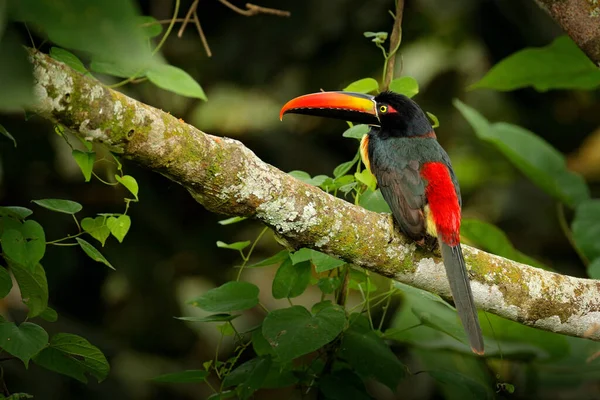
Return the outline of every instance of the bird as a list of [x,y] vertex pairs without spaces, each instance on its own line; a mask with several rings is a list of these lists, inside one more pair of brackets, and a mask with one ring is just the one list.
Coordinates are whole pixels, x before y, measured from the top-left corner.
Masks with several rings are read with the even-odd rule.
[[338,119],[369,125],[369,131],[361,140],[360,151],[364,164],[375,177],[382,196],[391,209],[394,220],[404,234],[422,246],[431,246],[438,243],[458,316],[465,330],[471,350],[478,355],[484,355],[484,344],[476,307],[460,242],[460,230],[462,201],[459,184],[451,164],[450,158],[438,141],[432,125],[424,112],[416,102],[404,95],[390,91],[384,91],[375,96],[367,94],[341,91],[323,91],[297,97],[286,103],[280,111],[280,121],[285,114],[300,114]]

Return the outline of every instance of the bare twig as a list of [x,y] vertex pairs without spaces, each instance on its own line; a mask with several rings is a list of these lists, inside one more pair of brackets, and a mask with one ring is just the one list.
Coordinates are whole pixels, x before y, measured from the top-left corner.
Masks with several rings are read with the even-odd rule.
[[245,10],[234,5],[227,0],[219,0],[222,4],[239,14],[246,16],[253,16],[259,14],[268,14],[283,17],[288,17],[292,14],[288,11],[276,9],[263,7],[259,6],[249,3],[246,4],[246,9]]
[[186,27],[193,14],[195,13],[199,2],[199,0],[194,0],[194,1],[188,10],[188,11],[183,21],[183,23],[178,32],[178,37],[181,38]]
[[403,16],[404,0],[397,0],[395,17],[392,32],[390,38],[390,45],[386,63],[386,71],[384,79],[382,83],[382,90],[388,90],[394,75],[395,62],[396,58],[396,53],[400,45],[402,36],[402,30],[401,25]]
[[212,57],[212,53],[204,33],[202,28],[196,11],[194,11],[193,16],[195,24],[206,52],[208,57]]

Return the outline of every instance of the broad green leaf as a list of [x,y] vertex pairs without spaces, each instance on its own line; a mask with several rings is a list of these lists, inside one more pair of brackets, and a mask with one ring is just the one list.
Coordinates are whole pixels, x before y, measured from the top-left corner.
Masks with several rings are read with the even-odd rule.
[[27,264],[26,255],[27,257],[26,241],[22,234],[20,230],[10,229],[5,229],[0,239],[2,246],[2,250],[4,255],[17,262],[23,264]]
[[140,27],[145,38],[152,38],[157,36],[161,34],[163,29],[161,24],[154,17],[150,16],[140,16],[136,17],[136,21],[139,28]]
[[373,191],[376,189],[377,183],[375,176],[367,169],[363,169],[359,174],[358,172],[354,174],[356,181],[357,181],[365,185],[369,190]]
[[289,256],[293,264],[295,264],[306,261],[311,260],[313,256],[313,250],[308,248],[302,248],[290,254],[289,255]]
[[354,372],[346,369],[335,371],[332,374],[323,376],[319,381],[319,386],[320,392],[324,395],[327,400],[372,400],[373,398],[368,394],[362,381]]
[[275,299],[292,298],[299,296],[305,291],[309,284],[312,270],[310,262],[306,261],[294,265],[288,257],[279,267],[272,283],[272,294]]
[[232,217],[227,219],[218,221],[219,224],[222,225],[228,225],[236,223],[243,221],[247,219],[247,217],[241,217],[235,216],[237,217]]
[[28,313],[28,317],[32,318],[38,316],[47,308],[48,300],[48,287],[45,272],[41,264],[36,264],[32,269],[15,262],[9,262],[10,269],[18,283],[22,299],[29,309]]
[[600,256],[590,263],[587,269],[588,273],[588,276],[593,279],[600,279]]
[[127,215],[121,215],[118,217],[109,217],[106,222],[106,225],[110,231],[111,234],[121,243],[128,232],[130,228],[131,224],[131,218]]
[[252,308],[258,304],[258,300],[259,288],[255,285],[247,282],[239,281],[231,281],[208,291],[201,296],[188,302],[189,303],[206,311],[219,313],[244,310]]
[[356,159],[351,161],[345,162],[339,165],[334,169],[333,173],[335,178],[341,177],[342,176],[349,172],[350,170],[356,162]]
[[589,199],[589,190],[582,177],[568,170],[565,161],[564,156],[542,139],[531,132],[521,127],[505,123],[497,123],[491,124],[477,111],[458,100],[454,100],[454,105],[463,115],[471,125],[479,138],[493,144],[518,168],[530,179],[547,193],[573,208],[583,201]]
[[272,361],[270,357],[257,357],[246,362],[235,369],[228,374],[223,381],[223,387],[237,386],[236,391],[241,400],[247,399],[257,390],[261,387],[267,376],[272,364]]
[[328,271],[344,265],[346,262],[321,252],[313,250],[311,259],[313,264],[315,265],[315,272],[320,273]]
[[0,216],[7,216],[22,220],[33,214],[32,210],[23,207],[13,206],[6,206],[4,207],[0,207]]
[[144,77],[147,69],[134,66],[123,65],[119,63],[112,62],[104,60],[92,59],[90,66],[90,70],[97,73],[123,78],[129,78],[134,77],[137,79]]
[[33,65],[29,62],[27,52],[23,47],[13,30],[9,28],[0,39],[0,75],[0,111],[17,111],[26,106],[32,104],[35,100],[33,90],[34,81],[33,72]]
[[235,250],[240,251],[244,249],[248,246],[249,246],[251,242],[249,241],[237,242],[229,244],[225,243],[221,241],[217,241],[216,244],[218,248],[221,248]]
[[461,236],[467,239],[477,247],[485,251],[522,263],[544,269],[548,269],[548,267],[530,257],[515,249],[504,232],[495,226],[483,221],[472,219],[463,219],[461,223]]
[[237,314],[237,315],[225,313],[221,313],[217,314],[213,314],[205,317],[176,317],[177,319],[186,321],[195,322],[228,322],[233,320],[239,317],[241,315]]
[[181,383],[194,383],[205,382],[209,374],[209,371],[199,370],[188,370],[184,371],[166,374],[151,379],[156,382]]
[[171,65],[156,65],[147,71],[146,75],[149,80],[157,86],[161,88],[183,96],[207,100],[205,93],[201,87],[188,73],[181,69]]
[[16,140],[1,123],[0,126],[0,133],[12,141],[15,148],[17,147],[17,143]]
[[407,371],[405,367],[399,360],[382,338],[374,331],[370,327],[369,321],[366,317],[359,314],[353,314],[350,318],[350,327],[344,332],[338,355],[348,362],[356,372],[365,377],[372,377],[384,384],[394,391],[396,387],[405,376]]
[[46,331],[38,325],[28,322],[24,322],[18,326],[13,322],[6,322],[0,322],[0,347],[8,353],[20,359],[28,367],[29,361],[34,355],[44,348],[48,342],[48,335]]
[[282,250],[273,256],[248,266],[245,268],[255,268],[274,265],[279,263],[287,259],[289,259],[289,251],[287,250]]
[[495,399],[496,397],[490,387],[485,385],[469,376],[454,371],[444,370],[436,370],[434,371],[429,371],[429,375],[434,378],[437,382],[443,386],[450,386],[460,390],[460,398],[468,398],[485,400],[486,399]]
[[252,338],[251,338],[253,349],[257,356],[272,355],[274,354],[271,346],[268,341],[264,337],[261,327],[252,332]]
[[600,257],[600,199],[595,199],[584,202],[576,208],[574,217],[572,224],[573,237],[577,246],[586,256],[590,261]]
[[359,200],[359,205],[364,208],[368,210],[380,213],[387,213],[392,214],[389,206],[382,196],[380,189],[373,191],[369,189],[362,193]]
[[138,193],[139,189],[136,179],[129,175],[120,176],[115,174],[115,179],[121,184],[127,188],[134,196],[137,201],[138,199]]
[[263,322],[262,333],[271,346],[281,362],[287,362],[316,350],[329,343],[336,338],[343,329],[346,322],[345,310],[339,306],[330,303],[312,315],[306,308],[299,306],[294,306],[287,308],[274,310],[267,315]]
[[299,377],[296,376],[292,363],[286,363],[282,364],[277,362],[272,362],[271,367],[261,387],[264,388],[281,388],[288,387],[294,385],[299,382]]
[[87,255],[93,260],[104,264],[110,268],[114,270],[115,269],[108,261],[95,247],[85,240],[80,238],[76,238],[77,242]]
[[12,279],[6,268],[0,266],[0,298],[4,298],[5,297],[9,294],[11,290],[13,285],[12,283]]
[[81,226],[84,231],[88,233],[94,238],[100,242],[103,247],[107,239],[110,235],[111,231],[107,225],[107,218],[103,216],[99,216],[95,218],[84,218],[81,222]]
[[63,49],[59,47],[52,47],[49,53],[52,58],[65,64],[71,68],[83,74],[87,74],[87,70],[79,58],[75,55],[67,50]]
[[364,78],[353,82],[343,89],[345,91],[363,93],[368,93],[378,91],[379,85],[375,79],[371,78]]
[[82,205],[76,202],[68,200],[56,199],[42,199],[38,200],[32,200],[32,202],[40,206],[53,211],[68,214],[74,214],[82,210]]
[[153,57],[142,31],[139,27],[137,17],[138,13],[133,2],[118,0],[96,0],[90,1],[66,0],[58,1],[21,0],[13,3],[18,5],[18,14],[25,21],[45,32],[52,42],[63,48],[84,51],[95,59],[109,61],[128,69],[137,69],[146,68],[159,64],[159,59]]
[[590,90],[600,86],[600,70],[581,50],[568,36],[561,36],[547,46],[540,48],[526,48],[511,55],[498,63],[478,82],[472,85],[471,88],[487,88],[506,91],[529,86],[533,86],[537,91],[546,91],[550,89],[585,89]]
[[84,152],[77,150],[72,150],[72,156],[80,168],[83,174],[85,182],[89,182],[91,179],[93,168],[96,158],[96,152]]
[[407,76],[394,79],[390,82],[389,89],[394,92],[402,94],[410,98],[414,96],[419,93],[419,89],[418,82],[413,77]]
[[108,375],[110,368],[105,356],[98,348],[90,343],[85,339],[77,335],[65,333],[59,333],[53,336],[48,347],[47,347],[34,357],[34,363],[48,369],[74,378],[86,384],[87,380],[86,373],[92,376],[99,382],[103,381]]
[[331,294],[335,292],[340,286],[341,282],[339,277],[323,277],[325,278],[320,278],[317,283],[317,285],[321,291],[325,294]]
[[58,315],[56,311],[50,307],[47,307],[43,312],[39,314],[39,317],[49,322],[56,322],[58,319]]
[[342,136],[345,137],[350,138],[354,138],[360,140],[362,140],[363,136],[367,134],[369,131],[369,126],[364,124],[359,124],[351,127],[345,131],[343,132]]
[[45,234],[41,225],[35,221],[31,220],[26,220],[16,229],[5,229],[0,238],[3,252],[12,260],[28,267],[33,268],[43,257],[46,249]]

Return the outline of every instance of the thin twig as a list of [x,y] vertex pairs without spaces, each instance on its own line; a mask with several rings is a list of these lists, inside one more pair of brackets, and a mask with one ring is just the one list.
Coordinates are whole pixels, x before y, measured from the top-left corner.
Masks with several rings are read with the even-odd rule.
[[199,1],[200,0],[194,0],[194,1],[188,10],[188,11],[178,32],[178,38],[181,38],[186,27],[192,16],[196,11]]
[[250,17],[259,14],[267,14],[274,15],[282,17],[290,17],[291,13],[287,11],[276,9],[263,7],[259,6],[249,3],[246,4],[246,9],[245,10],[234,5],[227,0],[219,0],[222,4],[229,8],[238,14]]
[[402,34],[402,30],[401,25],[403,16],[404,0],[397,0],[396,9],[396,13],[393,27],[390,39],[389,53],[387,57],[385,78],[382,84],[382,90],[388,90],[394,75],[395,60],[395,56],[401,42]]
[[212,57],[212,53],[204,33],[202,28],[196,11],[194,11],[193,16],[195,24],[206,52],[208,57]]

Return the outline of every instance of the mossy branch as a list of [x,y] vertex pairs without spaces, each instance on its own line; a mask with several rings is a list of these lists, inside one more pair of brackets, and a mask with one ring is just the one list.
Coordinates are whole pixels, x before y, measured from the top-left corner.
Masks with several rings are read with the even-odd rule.
[[[36,82],[35,91],[38,102],[33,110],[45,118],[62,124],[88,140],[103,143],[124,156],[145,167],[162,174],[185,187],[196,200],[210,211],[227,215],[248,216],[263,222],[293,246],[315,248],[382,275],[450,298],[450,291],[441,259],[422,249],[394,230],[391,216],[370,212],[301,182],[261,160],[240,142],[206,134],[167,113],[139,102],[106,87],[92,78],[84,76],[41,53],[32,52]],[[534,268],[463,245],[466,261],[471,274],[475,301],[481,309],[530,326],[564,334],[600,340],[600,282],[566,276]]]

